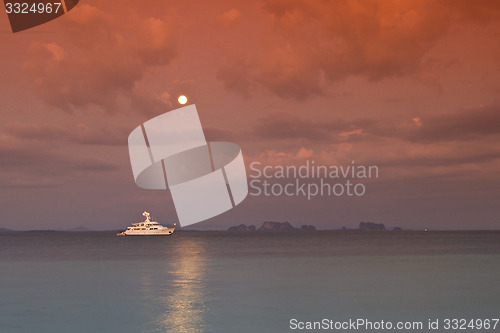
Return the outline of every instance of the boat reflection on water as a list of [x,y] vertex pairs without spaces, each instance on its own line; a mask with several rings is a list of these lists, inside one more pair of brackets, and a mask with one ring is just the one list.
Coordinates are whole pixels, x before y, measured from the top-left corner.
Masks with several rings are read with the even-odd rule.
[[162,294],[157,301],[163,309],[162,314],[156,319],[156,325],[160,331],[168,332],[187,333],[209,331],[205,324],[207,294],[206,273],[206,262],[204,255],[203,239],[201,237],[194,240],[186,240],[173,252],[171,258],[165,268],[167,271],[165,275],[169,277],[168,288],[159,292]]

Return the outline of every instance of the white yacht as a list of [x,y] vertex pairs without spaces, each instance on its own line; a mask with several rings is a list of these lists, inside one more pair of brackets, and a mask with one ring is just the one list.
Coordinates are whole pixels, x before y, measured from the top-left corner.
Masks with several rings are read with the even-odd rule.
[[151,221],[150,213],[144,211],[143,216],[145,216],[145,221],[136,223],[132,223],[132,226],[127,227],[127,230],[116,234],[120,236],[124,235],[128,236],[137,235],[170,235],[174,233],[175,228],[168,228],[161,225],[155,221]]

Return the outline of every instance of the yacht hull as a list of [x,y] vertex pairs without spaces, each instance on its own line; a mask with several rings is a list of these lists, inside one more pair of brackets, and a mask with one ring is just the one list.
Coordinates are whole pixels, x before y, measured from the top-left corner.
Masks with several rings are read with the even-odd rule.
[[175,228],[165,228],[167,229],[155,230],[127,230],[123,232],[117,234],[117,235],[122,236],[159,236],[170,235],[174,233]]

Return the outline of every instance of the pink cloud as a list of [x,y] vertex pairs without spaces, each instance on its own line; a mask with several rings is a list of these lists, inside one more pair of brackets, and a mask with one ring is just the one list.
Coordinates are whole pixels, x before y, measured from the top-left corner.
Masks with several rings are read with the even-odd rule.
[[228,88],[245,95],[250,94],[255,87],[261,87],[281,97],[302,100],[310,96],[323,94],[326,87],[352,76],[360,76],[372,81],[379,81],[386,78],[412,75],[432,89],[440,89],[439,78],[432,75],[432,69],[439,60],[429,58],[429,52],[457,21],[463,24],[489,24],[500,18],[499,3],[485,2],[468,5],[464,2],[444,1],[440,2],[420,1],[301,1],[263,0],[262,5],[272,28],[262,32],[261,45],[249,48],[247,53],[229,55],[230,59],[219,68],[218,77]]
[[[24,65],[24,71],[31,76],[33,84],[43,101],[52,106],[65,110],[96,105],[108,111],[118,111],[120,100],[128,100],[133,104],[136,99],[144,98],[143,94],[136,91],[135,86],[144,76],[145,72],[167,64],[177,55],[175,30],[173,19],[167,20],[151,17],[142,17],[129,12],[125,17],[123,12],[116,15],[111,11],[81,3],[65,20],[60,21],[60,33],[51,40],[33,41],[30,48],[30,58]],[[147,112],[152,110],[137,110]],[[150,107],[155,107],[154,102]]]
[[241,12],[237,9],[233,8],[218,16],[218,21],[222,24],[226,26],[229,26],[236,23],[240,18],[241,16]]

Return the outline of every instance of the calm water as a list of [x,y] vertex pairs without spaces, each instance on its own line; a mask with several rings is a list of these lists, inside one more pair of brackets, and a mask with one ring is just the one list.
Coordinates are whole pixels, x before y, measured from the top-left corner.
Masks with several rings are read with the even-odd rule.
[[304,321],[316,321],[326,318],[341,321],[355,319],[427,322],[428,318],[500,318],[500,232],[396,232],[374,233],[343,232],[271,233],[179,232],[170,237],[115,237],[114,233],[102,232],[67,233],[61,232],[17,232],[0,234],[0,332],[231,332],[290,332],[289,321],[293,318]]

